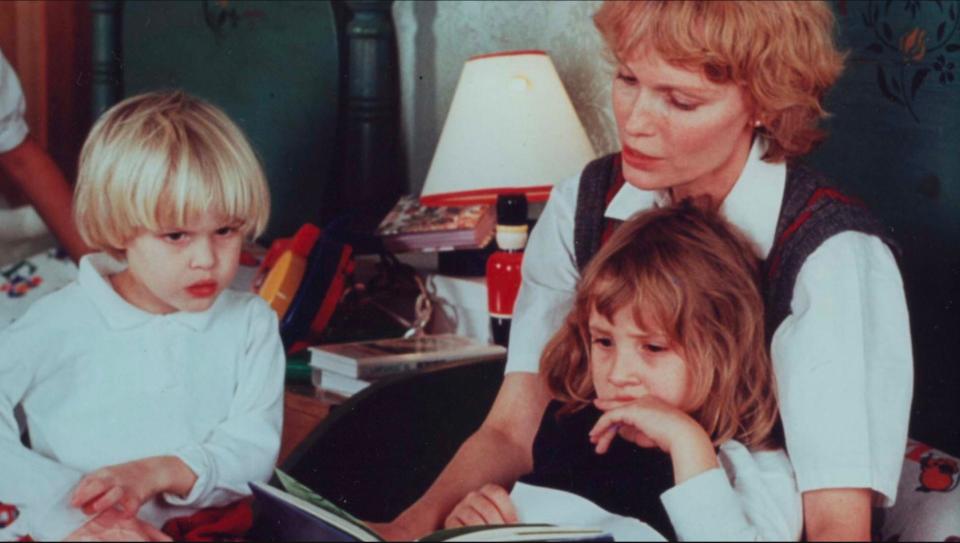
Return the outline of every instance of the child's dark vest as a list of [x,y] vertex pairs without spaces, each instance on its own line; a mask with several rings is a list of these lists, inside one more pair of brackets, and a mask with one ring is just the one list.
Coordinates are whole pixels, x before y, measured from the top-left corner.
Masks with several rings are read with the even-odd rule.
[[[766,331],[768,344],[777,328],[791,312],[790,306],[798,273],[806,259],[825,241],[834,235],[847,231],[857,231],[877,236],[887,243],[896,255],[899,251],[882,226],[861,203],[827,186],[822,177],[804,167],[788,167],[784,195],[772,248],[762,267],[763,281],[761,288],[764,299],[766,315]],[[604,219],[604,213],[609,202],[623,184],[619,154],[611,154],[593,161],[586,166],[580,179],[574,229],[574,250],[577,264],[581,272],[619,221]]]
[[563,404],[554,400],[547,408],[533,444],[534,470],[520,480],[526,483],[566,491],[586,498],[609,512],[639,519],[647,523],[670,540],[676,539],[674,530],[659,496],[674,485],[671,457],[656,448],[641,448],[621,439],[615,439],[605,455],[596,454],[588,434],[602,414],[591,404],[577,412],[558,417],[557,413]]

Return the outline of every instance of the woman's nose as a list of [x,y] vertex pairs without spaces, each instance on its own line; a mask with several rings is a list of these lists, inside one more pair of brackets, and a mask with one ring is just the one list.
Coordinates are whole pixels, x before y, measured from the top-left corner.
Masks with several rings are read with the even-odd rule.
[[631,135],[650,135],[654,133],[657,119],[662,116],[662,107],[658,103],[655,94],[641,90],[636,96],[631,106],[625,127],[627,133]]

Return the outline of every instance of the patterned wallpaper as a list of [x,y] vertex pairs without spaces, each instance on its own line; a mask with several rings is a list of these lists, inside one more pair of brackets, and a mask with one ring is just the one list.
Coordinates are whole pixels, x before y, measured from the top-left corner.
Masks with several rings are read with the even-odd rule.
[[505,50],[542,49],[549,53],[598,155],[617,150],[616,134],[610,107],[610,86],[613,70],[605,59],[602,41],[592,22],[591,16],[601,2],[592,0],[573,2],[533,1],[394,2],[393,13],[397,34],[401,80],[401,106],[402,128],[410,191],[418,194],[425,178],[464,62],[473,55]]
[[960,60],[960,0],[834,0],[840,43],[848,52],[846,71],[827,98],[827,108],[833,115],[825,125],[831,136],[806,160],[848,192],[862,198],[890,229],[903,250],[899,261],[905,283],[912,327],[915,367],[914,416],[911,425],[911,436],[951,452],[960,454],[960,430],[956,423],[960,408],[957,393],[960,388],[960,203],[960,87],[956,67]]

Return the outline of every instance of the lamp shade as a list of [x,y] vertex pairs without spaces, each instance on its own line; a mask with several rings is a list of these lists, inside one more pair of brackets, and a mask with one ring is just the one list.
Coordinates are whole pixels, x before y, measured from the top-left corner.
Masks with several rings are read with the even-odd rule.
[[510,51],[472,57],[464,65],[421,195],[421,202],[426,205],[464,205],[495,202],[497,194],[522,191],[530,201],[544,201],[554,183],[578,173],[596,154],[549,57],[544,51]]

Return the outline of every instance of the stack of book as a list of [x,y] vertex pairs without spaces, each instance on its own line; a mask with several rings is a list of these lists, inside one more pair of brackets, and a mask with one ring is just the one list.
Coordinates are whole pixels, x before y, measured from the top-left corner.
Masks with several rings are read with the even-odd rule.
[[454,334],[440,334],[406,338],[395,338],[313,346],[309,348],[313,383],[318,391],[348,397],[364,389],[378,379],[408,373],[439,369],[461,364],[502,359],[507,352],[502,346],[482,343],[470,338]]
[[488,245],[493,238],[496,220],[496,212],[494,206],[481,204],[477,205],[432,207],[423,206],[415,196],[409,195],[402,197],[380,223],[376,232],[387,249],[393,252],[424,251],[443,251],[479,249]]

